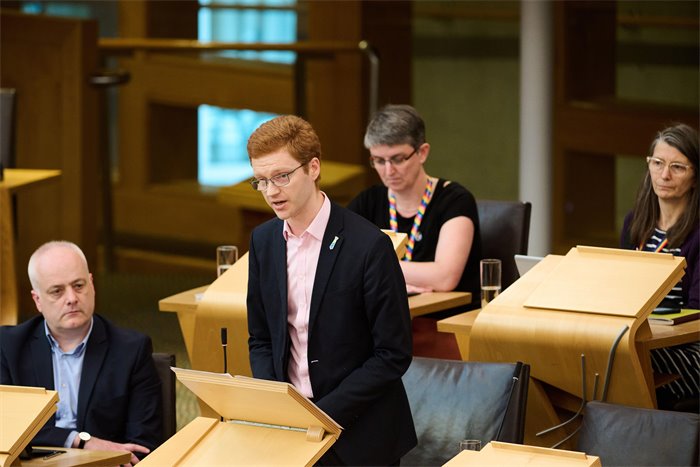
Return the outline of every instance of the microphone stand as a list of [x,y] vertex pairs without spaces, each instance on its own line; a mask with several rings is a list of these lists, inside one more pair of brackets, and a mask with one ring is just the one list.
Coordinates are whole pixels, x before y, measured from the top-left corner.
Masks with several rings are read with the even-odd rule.
[[[221,331],[221,343],[223,351],[223,373],[227,373],[228,372],[227,367],[227,328],[222,326]],[[221,417],[221,421],[223,422],[225,417],[221,416]]]

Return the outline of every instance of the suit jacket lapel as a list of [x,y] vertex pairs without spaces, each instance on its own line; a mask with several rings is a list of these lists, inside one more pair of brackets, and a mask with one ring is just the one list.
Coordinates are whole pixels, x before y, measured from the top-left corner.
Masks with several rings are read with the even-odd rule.
[[279,310],[283,311],[285,321],[286,320],[287,306],[287,268],[286,245],[282,229],[282,223],[280,220],[279,226],[272,239],[272,250],[275,273],[279,296],[280,297]]
[[34,369],[36,382],[38,387],[43,387],[47,389],[54,389],[53,366],[52,354],[48,339],[45,333],[44,322],[41,320],[41,324],[36,327],[32,336],[32,340],[30,345],[32,356],[32,360],[34,363]]
[[313,291],[311,300],[309,322],[309,331],[311,332],[327,287],[330,276],[343,244],[343,219],[342,214],[339,209],[335,204],[331,203],[331,212],[321,245],[318,264],[314,280]]
[[[278,291],[279,300],[277,308],[278,318],[281,322],[286,323],[288,310],[287,267],[287,254],[286,243],[283,233],[283,222],[279,221],[272,237],[271,245],[273,258],[273,267],[275,272],[276,284]],[[279,358],[278,362],[282,371],[281,378],[286,376],[289,357],[289,337],[288,328],[286,325],[281,327],[281,333],[277,336],[278,340],[275,344],[277,348],[283,349],[272,358]]]
[[77,425],[80,430],[84,425],[87,409],[98,376],[108,349],[108,342],[106,328],[104,322],[96,316],[93,319],[93,328],[87,343],[83,364],[78,397]]

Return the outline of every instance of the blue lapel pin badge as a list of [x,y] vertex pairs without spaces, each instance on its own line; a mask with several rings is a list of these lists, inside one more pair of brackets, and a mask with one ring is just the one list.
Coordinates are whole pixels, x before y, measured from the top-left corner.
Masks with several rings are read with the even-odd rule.
[[329,247],[330,250],[333,250],[336,244],[339,239],[337,236],[335,236]]

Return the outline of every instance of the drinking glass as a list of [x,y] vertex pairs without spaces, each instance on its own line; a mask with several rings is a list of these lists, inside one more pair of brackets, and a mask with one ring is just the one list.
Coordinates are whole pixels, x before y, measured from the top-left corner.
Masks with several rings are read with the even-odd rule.
[[495,298],[500,293],[501,287],[501,260],[497,259],[484,259],[480,261],[481,283],[481,307],[483,308]]
[[459,449],[460,447],[460,452],[465,450],[476,451],[480,451],[481,449],[481,442],[480,440],[472,439],[466,439],[468,440],[464,440],[460,441]]
[[224,272],[230,268],[238,259],[238,250],[236,246],[228,245],[217,246],[216,252],[217,262],[217,277],[221,276]]

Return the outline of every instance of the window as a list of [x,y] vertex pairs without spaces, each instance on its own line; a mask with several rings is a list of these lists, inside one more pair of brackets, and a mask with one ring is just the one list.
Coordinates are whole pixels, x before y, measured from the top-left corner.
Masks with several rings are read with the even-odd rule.
[[[225,109],[201,104],[198,110],[199,139],[198,158],[198,182],[204,185],[220,186],[233,184],[251,177],[252,173],[247,156],[246,145],[249,135],[263,122],[273,118],[273,114],[243,109]],[[275,43],[294,42],[296,38],[296,19],[295,2],[287,0],[231,0],[215,3],[208,0],[201,0],[198,21],[199,41],[242,42],[271,42]],[[223,51],[218,56],[292,64],[296,58],[294,52],[280,51]]]

